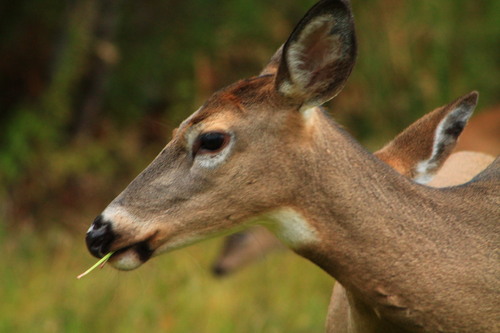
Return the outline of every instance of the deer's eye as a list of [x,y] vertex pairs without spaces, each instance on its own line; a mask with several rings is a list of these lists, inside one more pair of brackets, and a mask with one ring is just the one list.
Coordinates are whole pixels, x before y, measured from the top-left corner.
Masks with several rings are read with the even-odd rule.
[[223,149],[230,141],[230,135],[226,133],[220,132],[208,132],[200,135],[196,140],[193,147],[193,154],[194,156],[198,154],[216,153]]

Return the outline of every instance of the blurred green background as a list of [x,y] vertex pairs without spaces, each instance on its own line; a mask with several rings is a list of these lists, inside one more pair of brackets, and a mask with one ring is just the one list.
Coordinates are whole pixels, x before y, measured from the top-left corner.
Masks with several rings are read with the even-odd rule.
[[[238,79],[256,75],[314,1],[217,0],[159,0],[137,1],[115,0],[24,0],[0,2],[0,253],[0,332],[134,332],[142,329],[152,332],[322,332],[332,281],[311,263],[290,254],[272,255],[267,260],[221,282],[211,277],[208,269],[221,240],[213,240],[153,260],[137,271],[122,274],[107,267],[79,281],[74,278],[94,262],[84,247],[83,236],[90,222],[127,183],[154,158],[179,122],[192,112],[214,91]],[[371,150],[377,148],[421,115],[475,89],[481,93],[478,111],[499,103],[500,73],[500,0],[352,0],[356,19],[359,48],[358,63],[344,91],[328,105],[336,119]]]

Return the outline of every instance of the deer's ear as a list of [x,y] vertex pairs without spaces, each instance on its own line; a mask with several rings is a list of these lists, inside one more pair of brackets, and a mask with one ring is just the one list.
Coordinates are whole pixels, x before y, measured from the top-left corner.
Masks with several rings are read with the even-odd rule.
[[310,107],[320,105],[334,97],[340,92],[350,74],[355,62],[357,48],[355,35],[354,22],[350,6],[347,0],[322,0],[313,7],[309,11],[298,24],[284,45],[276,76],[275,84],[277,91],[286,97],[295,100],[306,107]]
[[429,183],[453,150],[459,137],[476,107],[478,97],[478,93],[474,91],[425,115],[403,131],[392,141],[379,151],[374,154],[390,165],[400,173],[409,177],[420,183]]

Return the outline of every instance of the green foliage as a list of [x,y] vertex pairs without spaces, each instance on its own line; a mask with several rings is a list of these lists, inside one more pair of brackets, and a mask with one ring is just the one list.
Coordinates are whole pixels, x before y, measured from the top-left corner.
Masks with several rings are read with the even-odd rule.
[[[90,130],[99,129],[104,118],[123,131],[152,114],[161,114],[159,121],[165,122],[170,129],[200,105],[211,92],[237,79],[255,74],[284,40],[295,23],[313,1],[293,3],[239,0],[210,2],[198,0],[182,1],[116,2],[113,13],[117,22],[107,22],[103,4],[95,0],[77,0],[64,10],[53,1],[44,0],[49,6],[32,9],[28,6],[11,4],[7,8],[21,17],[18,21],[9,20],[6,14],[5,34],[1,41],[12,48],[0,49],[0,56],[16,55],[23,46],[15,41],[21,37],[19,22],[23,22],[25,31],[34,23],[44,26],[40,33],[46,45],[33,45],[33,53],[43,50],[43,54],[52,54],[44,64],[37,64],[49,75],[36,99],[17,91],[17,103],[8,106],[0,117],[4,129],[0,143],[1,155],[0,175],[5,182],[12,185],[29,169],[33,155],[43,156],[73,142],[72,126],[77,109],[85,100],[80,99],[84,83],[93,78],[92,59],[97,56],[104,57],[110,67],[105,73],[103,94],[98,95],[100,108]],[[498,102],[499,68],[496,51],[500,33],[496,16],[498,1],[408,1],[372,0],[353,3],[360,47],[358,63],[346,89],[332,104],[336,117],[364,142],[385,140],[422,114],[472,89],[480,90],[482,106]],[[97,33],[99,24],[114,27],[105,42],[117,54],[111,58],[102,54],[102,41]]]
[[[494,1],[392,1],[371,0],[373,1],[353,2],[359,43],[358,62],[346,89],[334,102],[340,113],[339,117],[356,136],[364,142],[372,141],[370,146],[377,147],[418,117],[472,90],[478,90],[480,94],[479,112],[483,106],[499,103],[498,93],[500,86],[498,79],[500,69],[496,51],[499,40],[499,26],[493,17],[494,10],[498,10],[498,2]],[[356,101],[346,100],[354,97]]]

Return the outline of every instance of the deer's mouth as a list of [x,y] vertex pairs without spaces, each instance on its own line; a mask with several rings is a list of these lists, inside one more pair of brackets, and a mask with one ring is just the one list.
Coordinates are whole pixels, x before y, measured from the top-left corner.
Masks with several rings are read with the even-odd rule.
[[147,239],[122,248],[116,251],[111,257],[109,261],[112,266],[117,269],[122,270],[132,270],[137,268],[144,263],[150,259],[154,252],[149,245],[149,239]]

